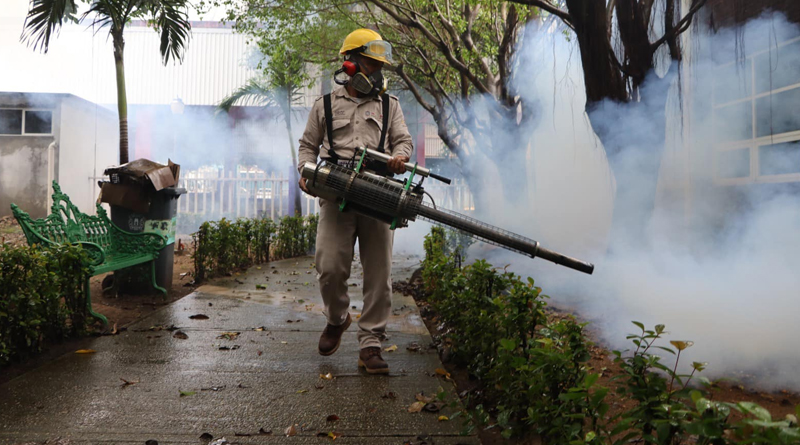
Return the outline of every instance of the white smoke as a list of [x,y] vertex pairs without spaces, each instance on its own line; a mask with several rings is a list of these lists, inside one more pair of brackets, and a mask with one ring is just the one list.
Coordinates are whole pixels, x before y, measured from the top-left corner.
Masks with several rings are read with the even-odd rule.
[[[766,62],[775,89],[784,85],[800,58],[800,44],[777,47],[800,32],[777,14],[749,22],[743,29],[710,35],[696,32],[687,50],[691,55],[682,69],[682,89],[674,85],[667,94],[667,139],[661,166],[655,216],[649,228],[649,247],[634,246],[606,254],[615,184],[602,148],[584,112],[585,97],[579,53],[574,39],[568,40],[560,33],[540,34],[524,47],[516,78],[524,79],[519,92],[529,101],[539,101],[541,111],[528,156],[534,167],[529,181],[536,192],[527,206],[506,198],[504,210],[480,214],[481,219],[540,241],[542,246],[597,263],[594,276],[588,276],[539,260],[530,260],[498,250],[475,245],[470,257],[486,256],[499,268],[509,263],[511,270],[535,278],[556,305],[571,307],[598,328],[607,347],[625,349],[631,346],[624,336],[637,330],[630,321],[637,320],[651,327],[658,323],[666,324],[670,339],[694,341],[694,346],[681,356],[684,367],[697,360],[711,363],[704,375],[736,377],[766,388],[800,388],[796,372],[800,359],[793,338],[800,308],[800,257],[795,253],[800,246],[800,194],[797,187],[756,184],[724,185],[726,179],[715,179],[716,146],[720,143],[720,118],[713,118],[714,92],[750,82],[749,64],[736,56],[763,51],[756,64]],[[796,102],[786,102],[776,95],[769,100],[771,122],[761,115],[759,123],[775,131],[797,122]],[[659,144],[648,131],[651,115],[628,116],[641,131],[619,135],[636,144]],[[770,153],[769,165],[782,171],[800,172],[797,155],[785,148]],[[735,128],[741,116],[728,114],[726,118]],[[485,191],[497,205],[499,189]]]

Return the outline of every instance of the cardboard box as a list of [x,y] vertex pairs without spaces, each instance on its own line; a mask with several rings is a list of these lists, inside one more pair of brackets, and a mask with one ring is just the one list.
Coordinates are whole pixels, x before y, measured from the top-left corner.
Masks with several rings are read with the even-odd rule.
[[124,184],[115,184],[106,182],[101,184],[101,191],[98,199],[102,202],[128,209],[138,213],[147,214],[150,208],[152,194],[148,192],[143,192],[139,186]]
[[101,190],[99,201],[125,208],[138,213],[146,214],[149,210],[153,193],[177,184],[180,174],[180,165],[176,164],[169,160],[167,166],[145,159],[137,159],[126,164],[108,168],[103,172],[110,177],[110,182],[104,182],[100,184]]
[[113,184],[128,184],[133,186],[138,185],[144,187],[152,186],[154,191],[158,191],[177,184],[180,170],[180,166],[169,161],[169,165],[164,165],[145,159],[138,159],[116,167],[111,167],[105,170],[104,174],[109,175]]

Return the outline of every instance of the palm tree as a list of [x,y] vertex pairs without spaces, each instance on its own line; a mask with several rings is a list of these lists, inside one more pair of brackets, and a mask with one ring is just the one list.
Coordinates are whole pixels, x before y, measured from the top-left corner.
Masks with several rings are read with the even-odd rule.
[[26,41],[35,50],[48,51],[51,38],[65,22],[81,23],[91,16],[91,25],[101,28],[108,27],[113,44],[116,74],[120,137],[119,158],[120,164],[129,162],[128,141],[127,102],[124,69],[124,43],[123,33],[126,25],[133,19],[146,20],[161,36],[160,52],[165,66],[170,59],[181,61],[190,36],[191,26],[188,20],[187,0],[80,0],[90,4],[89,10],[78,17],[76,0],[31,0],[31,6],[26,19],[21,40]]
[[[264,77],[252,78],[221,101],[217,108],[226,112],[237,103],[264,107],[275,106],[280,108],[287,132],[292,161],[292,176],[294,183],[298,182],[297,157],[292,131],[292,106],[302,98],[302,89],[309,80],[303,59],[297,54],[282,47],[272,48],[269,59],[264,69]],[[302,212],[300,193],[294,193],[294,214],[299,216]]]

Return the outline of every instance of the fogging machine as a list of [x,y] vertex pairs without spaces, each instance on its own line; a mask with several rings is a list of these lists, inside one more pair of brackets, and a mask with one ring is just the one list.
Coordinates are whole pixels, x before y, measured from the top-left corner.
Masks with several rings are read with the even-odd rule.
[[[405,169],[411,175],[403,180],[372,174],[371,169],[385,169],[390,155],[361,147],[350,165],[340,165],[326,161],[316,165],[304,164],[301,175],[306,181],[306,188],[316,196],[339,203],[339,211],[352,211],[389,223],[392,230],[406,226],[417,218],[458,230],[477,239],[532,257],[538,257],[589,274],[593,273],[594,265],[541,247],[539,242],[491,225],[447,209],[437,208],[431,198],[431,203],[423,201],[424,190],[421,183],[428,177],[450,184],[451,180],[414,163],[405,163]],[[417,183],[412,182],[416,176],[422,177]]]

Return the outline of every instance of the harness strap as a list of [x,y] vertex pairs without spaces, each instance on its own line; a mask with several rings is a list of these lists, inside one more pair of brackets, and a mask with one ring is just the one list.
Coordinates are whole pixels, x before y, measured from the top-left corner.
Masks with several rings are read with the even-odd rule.
[[329,145],[328,155],[330,159],[334,162],[338,162],[339,158],[334,149],[333,138],[333,128],[332,124],[333,118],[332,107],[332,103],[331,92],[323,96],[325,118],[327,130],[327,134]]
[[383,115],[382,120],[382,128],[379,145],[376,150],[384,154],[385,150],[384,148],[386,135],[388,127],[389,107],[389,95],[384,93],[381,97],[382,97],[382,111]]

